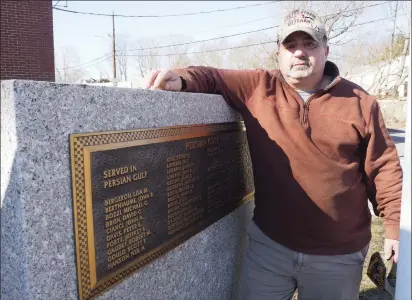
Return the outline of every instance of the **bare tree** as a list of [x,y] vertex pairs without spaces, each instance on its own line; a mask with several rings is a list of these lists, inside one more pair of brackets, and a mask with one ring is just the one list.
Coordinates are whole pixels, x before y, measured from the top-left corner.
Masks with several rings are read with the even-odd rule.
[[[391,36],[388,35],[386,39],[381,39],[376,43],[366,43],[360,47],[356,47],[357,59],[352,60],[353,65],[364,65],[375,66],[376,68],[373,84],[371,90],[375,91],[377,94],[385,96],[397,96],[398,87],[404,84],[407,74],[405,66],[409,48],[409,40],[410,32],[402,32],[400,28],[396,25],[396,20],[393,20],[393,24],[391,30]],[[395,31],[400,32],[396,35]]]
[[[358,55],[354,55],[353,57],[345,56],[344,59],[351,64],[352,68],[350,69],[351,77],[357,78],[356,82],[361,85],[366,83],[367,91],[375,95],[386,96],[396,96],[397,94],[398,87],[403,84],[407,76],[407,68],[405,68],[405,64],[409,45],[409,38],[399,38],[393,48],[393,61],[390,60],[390,52],[391,44],[390,39],[385,40],[375,44],[365,45],[358,50]],[[361,77],[365,77],[365,82],[363,80]]]
[[126,39],[127,38],[117,36],[116,41],[116,61],[117,69],[119,73],[119,77],[120,81],[127,81],[128,77],[128,43]]
[[208,66],[218,68],[223,68],[226,55],[224,51],[214,51],[216,50],[228,48],[228,41],[224,39],[220,39],[212,43],[203,44],[195,50],[201,53],[196,53],[193,58],[193,63],[199,65]]
[[[55,59],[56,65],[55,69],[56,75],[56,82],[67,83],[73,83],[77,81],[87,74],[81,68],[80,58],[75,48],[70,46],[62,47],[59,51],[56,51]],[[75,66],[80,65],[79,68]]]
[[[262,53],[256,48],[259,46],[252,46],[250,47],[236,48],[229,51],[228,56],[228,60],[232,67],[241,70],[250,69],[263,68],[263,60]],[[242,45],[247,45],[247,40],[239,44]]]
[[[273,43],[269,43],[265,44],[261,45],[262,52],[263,52],[265,56],[264,60],[263,67],[267,69],[277,69],[278,67],[278,62],[276,56],[277,49],[277,45]],[[274,33],[271,35],[264,33],[265,38],[264,42],[268,42],[272,40],[275,35]]]
[[[407,52],[407,46],[405,39],[411,33],[402,32],[396,21],[397,16],[405,7],[409,7],[410,12],[410,2],[394,1],[390,6],[391,12],[387,17],[392,19],[393,25],[387,28],[388,32],[387,38],[366,36],[367,34],[364,29],[364,25],[357,25],[363,21],[359,19],[363,15],[363,11],[368,6],[365,2],[347,1],[340,2],[336,1],[301,1],[297,2],[285,2],[284,7],[289,10],[295,8],[306,8],[312,10],[324,18],[331,48],[330,58],[339,62],[340,67],[343,65],[347,72],[358,80],[362,81],[363,79],[368,82],[367,86],[370,91],[378,94],[385,93],[389,93],[393,94],[397,91],[397,87],[405,81],[404,69]],[[396,39],[396,32],[401,33],[402,39]],[[385,24],[379,24],[380,28]],[[393,60],[393,68],[390,67]]]
[[401,56],[401,60],[400,65],[401,63],[401,68],[396,75],[397,77],[396,86],[400,86],[408,76],[408,72],[403,72],[405,68],[404,69],[406,57],[409,49],[408,50],[410,43],[410,37],[406,37],[404,41],[404,47]]
[[175,46],[169,47],[170,51],[169,56],[168,54],[169,67],[173,69],[174,68],[180,68],[187,67],[190,63],[190,59],[188,55],[186,53],[188,52],[189,46],[187,45],[184,45],[180,46]]
[[182,36],[170,35],[172,36],[162,38],[162,42],[158,44],[158,48],[156,49],[158,57],[159,64],[160,64],[168,68],[180,68],[187,67],[191,61],[188,54],[187,54],[190,50],[190,38],[186,36]]
[[108,72],[106,71],[99,71],[99,79],[100,81],[105,80],[111,78]]
[[137,47],[134,49],[148,49],[146,50],[137,50],[133,52],[135,58],[136,64],[136,68],[141,78],[143,78],[149,72],[160,68],[160,57],[158,57],[159,51],[157,42],[151,39],[141,39],[136,41],[135,46]]
[[227,59],[233,68],[242,69],[250,69],[265,68],[270,69],[276,66],[275,53],[276,50],[274,45],[264,44],[268,40],[267,36],[262,34],[258,35],[250,36],[242,40],[231,50],[228,53]]
[[296,1],[290,2],[284,1],[284,6],[287,10],[299,8],[304,8],[312,10],[324,18],[329,39],[329,44],[338,44],[338,45],[347,43],[353,40],[353,35],[348,33],[353,33],[352,28],[358,18],[363,12],[363,2],[359,1]]

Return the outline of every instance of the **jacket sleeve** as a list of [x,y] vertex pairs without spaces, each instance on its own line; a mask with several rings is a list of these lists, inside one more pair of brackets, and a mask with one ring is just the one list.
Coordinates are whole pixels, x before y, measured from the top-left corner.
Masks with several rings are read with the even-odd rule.
[[223,96],[226,101],[233,105],[238,109],[244,107],[244,105],[252,95],[259,83],[263,70],[235,70],[219,69],[210,67],[196,66],[192,66],[187,68],[172,70],[184,79],[186,87],[181,91],[197,93],[218,94]]
[[368,126],[366,155],[365,160],[365,170],[367,181],[369,199],[375,204],[378,215],[384,219],[385,234],[385,238],[399,240],[400,215],[402,187],[402,171],[397,151],[385,125],[378,102],[375,99],[372,104]]

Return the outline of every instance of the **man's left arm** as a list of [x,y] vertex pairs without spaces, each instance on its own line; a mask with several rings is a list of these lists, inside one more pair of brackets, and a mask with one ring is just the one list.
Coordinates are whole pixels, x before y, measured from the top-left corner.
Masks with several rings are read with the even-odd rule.
[[370,112],[368,124],[368,140],[365,159],[365,173],[367,177],[368,185],[368,195],[371,200],[377,204],[376,208],[379,216],[384,219],[385,235],[385,257],[388,259],[394,252],[394,260],[397,261],[399,244],[399,231],[402,185],[402,171],[397,151],[385,125],[378,102],[374,99]]

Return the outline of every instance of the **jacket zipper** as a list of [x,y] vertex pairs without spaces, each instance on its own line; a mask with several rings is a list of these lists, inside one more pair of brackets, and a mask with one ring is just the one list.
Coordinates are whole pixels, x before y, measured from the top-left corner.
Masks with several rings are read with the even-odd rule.
[[[340,77],[334,79],[331,84],[327,86],[323,89],[317,92],[310,97],[306,102],[301,99],[301,100],[303,103],[303,111],[302,115],[301,122],[302,125],[307,124],[308,120],[309,108],[310,102],[314,99],[320,94],[327,91],[328,90],[334,86],[340,81]],[[290,89],[291,91],[296,92],[293,88],[291,88],[280,76],[278,77],[286,86],[286,87]]]
[[300,123],[305,124],[307,123],[308,116],[309,106],[307,103],[306,103],[304,103],[303,106],[303,113],[302,122]]
[[319,91],[312,95],[307,101],[303,103],[303,115],[301,124],[304,125],[308,123],[309,108],[310,102],[321,94],[325,91],[327,90],[325,89],[320,91]]

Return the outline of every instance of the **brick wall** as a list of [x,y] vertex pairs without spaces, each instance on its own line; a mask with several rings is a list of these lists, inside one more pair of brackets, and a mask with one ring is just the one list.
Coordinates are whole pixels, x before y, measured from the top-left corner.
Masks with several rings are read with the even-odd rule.
[[1,70],[0,75],[0,79],[22,79],[42,81],[55,81],[54,58],[53,31],[52,0],[43,1],[29,0],[0,0],[1,6],[1,12],[0,25],[1,31],[1,57],[0,66]]

